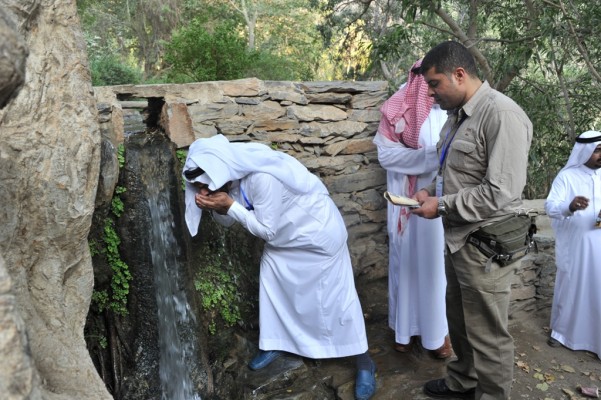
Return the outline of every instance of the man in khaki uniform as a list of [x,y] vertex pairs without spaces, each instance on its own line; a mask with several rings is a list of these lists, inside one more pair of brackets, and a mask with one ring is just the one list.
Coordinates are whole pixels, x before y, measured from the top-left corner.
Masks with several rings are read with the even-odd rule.
[[525,185],[529,149],[532,137],[532,124],[522,109],[511,99],[490,87],[488,83],[480,81],[473,57],[465,47],[457,42],[448,41],[435,46],[423,59],[421,71],[430,88],[429,93],[442,108],[449,111],[449,118],[442,130],[438,147],[440,166],[439,173],[432,184],[416,193],[415,197],[422,206],[413,213],[426,218],[442,216],[445,236],[445,266],[447,281],[447,315],[451,340],[457,359],[447,364],[447,377],[427,382],[423,391],[431,397],[472,398],[479,400],[509,399],[513,374],[514,342],[508,331],[508,312],[511,280],[518,262],[502,267],[494,261],[487,269],[488,258],[468,241],[468,236],[482,226],[496,222],[513,213],[522,206],[521,195]]

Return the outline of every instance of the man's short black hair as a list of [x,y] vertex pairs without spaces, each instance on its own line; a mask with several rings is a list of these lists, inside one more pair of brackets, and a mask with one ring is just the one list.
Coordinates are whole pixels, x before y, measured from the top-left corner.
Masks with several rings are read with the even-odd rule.
[[423,59],[421,64],[420,73],[422,74],[434,67],[436,72],[447,74],[452,73],[456,68],[461,67],[471,76],[478,76],[477,68],[473,57],[467,48],[460,43],[455,41],[446,41],[439,44],[430,50]]

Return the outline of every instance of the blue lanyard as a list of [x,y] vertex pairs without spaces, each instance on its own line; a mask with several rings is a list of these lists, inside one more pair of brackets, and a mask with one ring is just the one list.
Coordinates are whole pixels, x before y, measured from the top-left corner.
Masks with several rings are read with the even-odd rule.
[[[443,166],[449,149],[452,142],[456,134],[464,120],[466,119],[467,115],[464,113],[463,117],[457,122],[450,127],[445,136],[445,139],[443,143],[443,147],[440,158],[439,163],[440,167],[438,172],[442,171]],[[453,134],[449,140],[448,135],[453,131]],[[455,128],[454,132],[452,128]]]
[[243,186],[240,186],[240,190],[245,201],[246,205],[246,207],[245,208],[250,211],[255,209],[249,201],[242,187]]

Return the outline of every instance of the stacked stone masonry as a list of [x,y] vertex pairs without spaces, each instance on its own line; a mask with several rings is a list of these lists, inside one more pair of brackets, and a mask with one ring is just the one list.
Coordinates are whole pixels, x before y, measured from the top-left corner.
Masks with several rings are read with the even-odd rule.
[[[149,107],[159,99],[158,124],[179,148],[187,148],[194,140],[222,133],[231,141],[260,142],[292,155],[323,180],[340,210],[346,223],[353,266],[359,292],[363,284],[387,278],[388,272],[388,254],[386,226],[386,203],[382,196],[386,186],[386,173],[378,164],[376,148],[372,141],[378,126],[380,117],[379,107],[389,95],[388,83],[380,81],[354,82],[341,81],[321,82],[285,82],[263,81],[252,78],[232,81],[194,83],[181,85],[156,85],[95,87],[95,95],[98,103],[101,132],[116,146],[123,140],[128,122],[137,118],[148,118]],[[541,304],[549,304],[553,292],[540,285],[552,285],[554,274],[553,243],[543,239],[543,252],[524,259],[524,266],[515,276],[512,310],[530,310]],[[532,206],[537,214],[544,214],[541,201]],[[553,270],[551,274],[541,272],[549,268]]]

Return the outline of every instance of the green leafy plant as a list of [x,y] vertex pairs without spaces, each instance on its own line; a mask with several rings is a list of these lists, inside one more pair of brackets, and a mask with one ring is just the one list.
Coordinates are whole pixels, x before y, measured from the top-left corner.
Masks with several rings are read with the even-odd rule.
[[187,150],[184,150],[180,149],[176,151],[176,156],[179,161],[181,166],[183,166],[185,163],[187,156],[188,153]]
[[122,214],[124,210],[124,204],[120,197],[114,196],[111,202],[112,210],[112,211],[115,216],[120,217]]
[[105,335],[100,335],[96,337],[98,341],[99,346],[103,349],[106,349],[108,346],[108,341]]
[[109,301],[109,296],[106,290],[99,290],[101,291],[94,290],[92,294],[92,301],[98,308],[98,312],[102,312],[107,308]]
[[99,254],[100,254],[101,249],[100,251],[99,245],[97,241],[93,239],[90,239],[88,243],[91,257],[93,257]]
[[120,259],[119,246],[121,241],[114,227],[114,221],[110,218],[106,218],[105,222],[103,239],[105,244],[105,253],[109,264],[112,270],[111,283],[111,296],[109,308],[119,315],[127,315],[127,296],[129,293],[129,282],[132,278],[127,264]]
[[115,56],[111,55],[104,55],[90,60],[90,67],[92,78],[92,82],[93,86],[104,86],[126,84],[136,84],[140,83],[142,75],[140,71],[126,64]]
[[[187,150],[181,150],[181,149],[176,151],[176,158],[177,158],[179,162],[179,166],[178,170],[180,171],[182,170],[184,165],[187,158]],[[181,183],[182,191],[185,191],[186,186],[184,180],[182,179]]]
[[209,331],[212,335],[216,333],[217,321],[219,319],[227,326],[232,326],[241,320],[241,316],[239,304],[243,301],[240,297],[238,289],[238,275],[233,272],[232,263],[227,260],[227,256],[222,248],[219,250],[212,249],[205,243],[201,251],[204,256],[202,270],[197,273],[194,281],[195,287],[200,293],[202,307],[210,315],[209,327]]
[[[111,202],[111,211],[112,215],[105,218],[101,237],[102,245],[95,240],[89,240],[90,253],[94,256],[102,254],[106,257],[106,261],[112,270],[110,287],[110,291],[104,290],[94,291],[92,297],[92,301],[97,307],[99,312],[109,309],[122,316],[127,314],[127,297],[129,293],[129,282],[132,278],[129,270],[129,266],[121,259],[119,248],[121,240],[115,228],[115,219],[120,217],[124,213],[125,206],[120,196],[128,190],[122,186],[116,186],[113,195]],[[125,149],[122,144],[117,147],[117,154],[120,168],[124,167],[125,159]]]
[[90,335],[86,335],[87,340],[94,339],[95,339],[98,346],[102,349],[106,349],[108,346],[108,341],[107,337],[101,334],[94,334]]
[[218,25],[210,32],[205,26],[204,21],[195,18],[183,28],[173,34],[170,42],[166,44],[165,62],[169,65],[167,72],[172,81],[177,83],[225,80],[229,80],[242,78],[245,70],[252,56],[247,50],[245,39],[237,33],[235,27],[226,23]]
[[117,156],[119,164],[119,168],[123,168],[123,167],[125,163],[125,148],[123,144],[119,144],[119,145],[117,149]]
[[115,189],[113,197],[111,203],[111,210],[116,217],[119,218],[122,214],[124,210],[124,204],[120,196],[121,194],[126,192],[126,188],[121,186],[117,186]]

